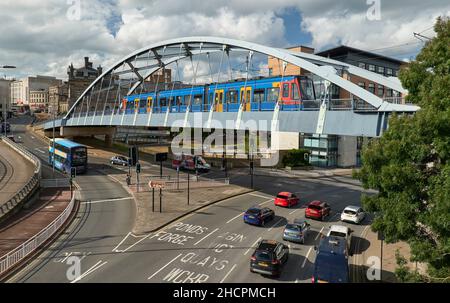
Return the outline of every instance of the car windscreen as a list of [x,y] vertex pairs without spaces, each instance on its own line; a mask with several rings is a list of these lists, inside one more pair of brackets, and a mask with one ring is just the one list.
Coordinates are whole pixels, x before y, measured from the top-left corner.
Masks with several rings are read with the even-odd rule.
[[321,210],[323,208],[321,206],[313,205],[309,205],[308,208],[317,210]]
[[297,225],[293,224],[287,224],[285,228],[289,230],[296,231],[301,231],[301,227]]
[[355,215],[356,213],[356,211],[350,210],[344,210],[344,213],[350,215]]
[[288,199],[288,196],[284,195],[277,195],[277,198],[284,199]]
[[330,236],[338,237],[343,238],[347,237],[346,236],[346,234],[342,232],[335,231],[331,231],[330,234]]
[[272,261],[272,253],[267,251],[256,251],[255,256],[258,261]]
[[255,209],[251,208],[253,209],[249,209],[245,212],[248,214],[254,214],[252,215],[258,214],[260,213],[260,209]]

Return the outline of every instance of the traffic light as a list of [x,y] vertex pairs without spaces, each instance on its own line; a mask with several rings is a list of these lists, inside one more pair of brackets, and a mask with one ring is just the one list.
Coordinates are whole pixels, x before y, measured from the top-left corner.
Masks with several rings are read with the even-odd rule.
[[136,165],[136,173],[138,173],[138,175],[141,171],[141,165],[142,164],[138,163]]
[[73,167],[71,169],[71,178],[75,178],[76,176],[76,169],[77,168]]
[[138,160],[138,150],[136,146],[134,146],[129,148],[129,152],[130,166],[135,166]]

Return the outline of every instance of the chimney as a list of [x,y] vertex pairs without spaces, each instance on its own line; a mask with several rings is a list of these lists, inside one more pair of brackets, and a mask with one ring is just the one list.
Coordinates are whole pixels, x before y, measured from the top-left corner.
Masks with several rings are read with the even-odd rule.
[[89,67],[89,57],[84,57],[85,62],[85,66],[86,68]]

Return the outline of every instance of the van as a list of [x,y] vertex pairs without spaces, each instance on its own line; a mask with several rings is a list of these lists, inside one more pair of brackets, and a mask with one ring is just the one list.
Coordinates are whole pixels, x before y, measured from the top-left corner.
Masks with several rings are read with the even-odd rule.
[[314,248],[317,252],[314,264],[314,271],[312,279],[312,283],[349,283],[348,253],[345,239],[334,237],[324,237],[320,243],[319,248],[315,247]]

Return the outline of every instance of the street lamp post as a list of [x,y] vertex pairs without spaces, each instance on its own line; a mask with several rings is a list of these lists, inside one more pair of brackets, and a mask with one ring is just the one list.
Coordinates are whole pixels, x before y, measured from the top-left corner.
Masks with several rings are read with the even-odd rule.
[[[3,107],[3,115],[4,119],[3,122],[4,132],[4,136],[7,137],[7,131],[6,127],[7,113],[6,107],[7,103],[6,98]],[[4,66],[0,66],[0,68],[7,69],[13,69],[17,68],[15,66],[7,65],[2,65]]]

